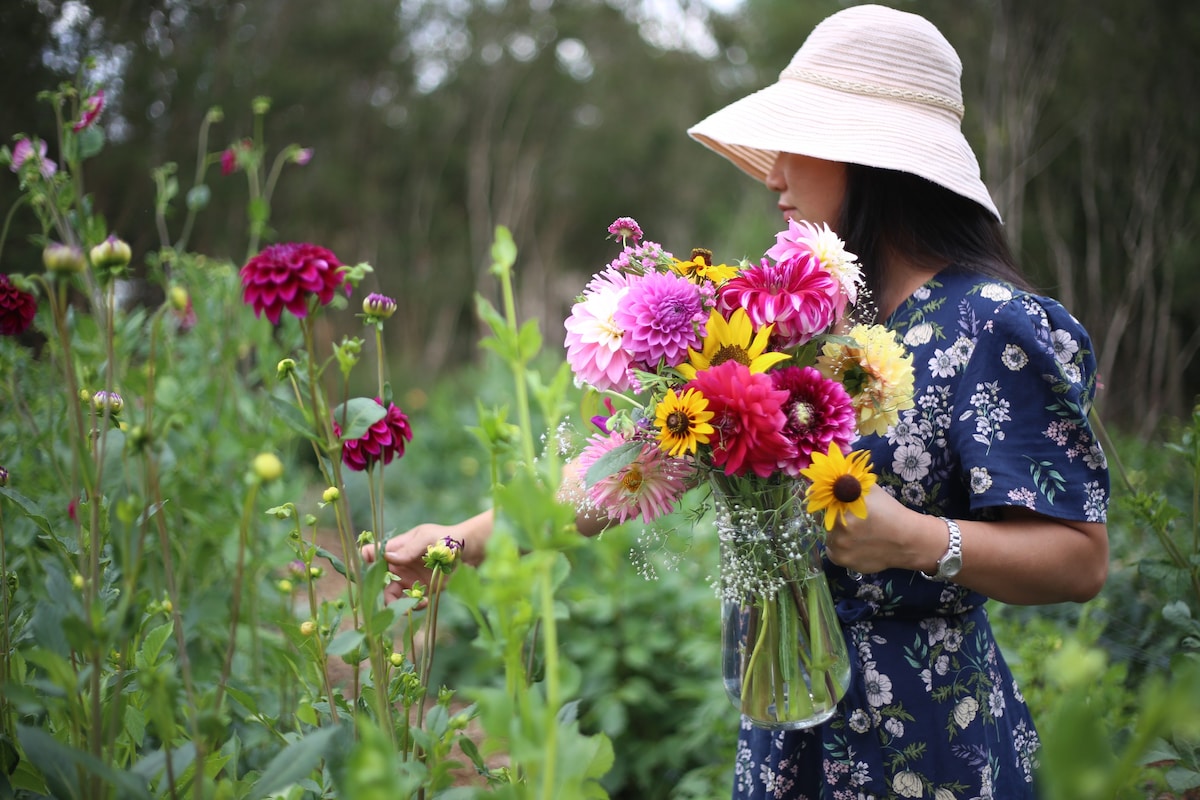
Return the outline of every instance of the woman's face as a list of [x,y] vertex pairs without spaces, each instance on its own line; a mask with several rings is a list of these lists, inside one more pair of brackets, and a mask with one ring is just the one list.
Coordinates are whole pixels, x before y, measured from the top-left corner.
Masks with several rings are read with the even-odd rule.
[[785,219],[792,219],[819,224],[824,223],[836,229],[846,190],[846,165],[841,162],[826,161],[801,155],[781,152],[765,180],[767,188],[779,194],[778,206]]

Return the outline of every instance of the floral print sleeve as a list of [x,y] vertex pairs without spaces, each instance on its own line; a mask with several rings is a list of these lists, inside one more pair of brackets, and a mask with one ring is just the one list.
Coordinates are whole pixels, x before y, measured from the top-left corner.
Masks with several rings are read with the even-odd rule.
[[1109,488],[1105,458],[1088,420],[1095,384],[1095,360],[1090,339],[1082,327],[1058,302],[1019,292],[998,306],[990,317],[983,317],[960,378],[952,413],[956,423],[949,430],[951,448],[958,456],[972,511],[1005,506],[1023,506],[1048,516],[1064,519],[1104,522]]

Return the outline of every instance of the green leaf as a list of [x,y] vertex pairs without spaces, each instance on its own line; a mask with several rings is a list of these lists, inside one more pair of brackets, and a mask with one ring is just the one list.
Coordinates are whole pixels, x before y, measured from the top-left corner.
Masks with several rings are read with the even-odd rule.
[[378,609],[372,612],[369,628],[367,634],[373,636],[380,635],[387,631],[395,619],[395,611],[390,607],[382,609]]
[[361,438],[371,426],[383,419],[386,415],[386,409],[372,398],[356,397],[338,405],[333,411],[333,417],[342,428],[341,441],[349,441]]
[[114,769],[89,754],[70,747],[58,741],[41,729],[17,725],[17,731],[19,742],[29,760],[42,771],[52,795],[60,800],[82,797],[81,788],[75,784],[80,769],[92,774],[116,789],[118,796],[132,800],[150,800],[151,796],[144,778],[134,773]]
[[276,396],[269,396],[269,401],[274,411],[290,430],[309,440],[317,440],[311,418],[305,411],[288,401]]
[[351,629],[342,631],[335,635],[329,644],[326,651],[329,655],[340,656],[347,654],[359,647],[362,644],[364,637],[361,631]]
[[79,155],[81,159],[87,159],[96,155],[103,149],[105,142],[105,135],[102,127],[98,125],[92,125],[79,133],[78,137],[79,147]]
[[35,523],[46,535],[54,535],[46,518],[36,503],[13,489],[6,487],[0,487],[0,496],[6,497],[13,501],[25,516]]
[[345,564],[340,558],[321,546],[316,546],[316,555],[329,561],[334,570],[344,577],[351,581],[355,581],[357,579],[350,574]]
[[521,326],[518,337],[518,351],[523,363],[527,363],[536,356],[542,346],[542,338],[537,320],[531,319]]
[[290,744],[276,755],[249,791],[247,797],[253,800],[264,797],[293,785],[316,769],[325,757],[332,738],[340,734],[345,736],[347,732],[338,727],[330,726],[316,731]]
[[163,647],[173,632],[173,620],[157,627],[148,632],[143,643],[142,652],[146,665],[153,665],[157,663]]
[[585,483],[590,488],[601,480],[614,474],[633,462],[641,452],[643,445],[639,442],[628,442],[614,448],[596,460],[588,469],[585,476]]

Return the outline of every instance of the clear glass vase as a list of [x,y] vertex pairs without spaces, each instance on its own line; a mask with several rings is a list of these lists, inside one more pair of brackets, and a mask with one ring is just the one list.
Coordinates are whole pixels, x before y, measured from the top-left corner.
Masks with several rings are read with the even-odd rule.
[[829,720],[848,685],[850,670],[848,653],[821,562],[820,545],[823,528],[819,521],[804,511],[798,483],[789,482],[751,491],[732,491],[728,483],[714,486],[721,555],[722,654],[724,687],[734,706],[756,726],[774,729],[802,729]]

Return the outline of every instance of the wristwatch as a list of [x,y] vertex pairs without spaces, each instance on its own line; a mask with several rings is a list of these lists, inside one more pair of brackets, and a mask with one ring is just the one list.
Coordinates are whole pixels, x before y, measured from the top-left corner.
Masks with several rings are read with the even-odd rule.
[[949,532],[949,541],[947,549],[937,563],[937,570],[933,575],[920,571],[921,575],[927,579],[937,581],[949,581],[957,575],[962,567],[962,542],[960,528],[954,520],[944,517],[939,518],[946,524]]

